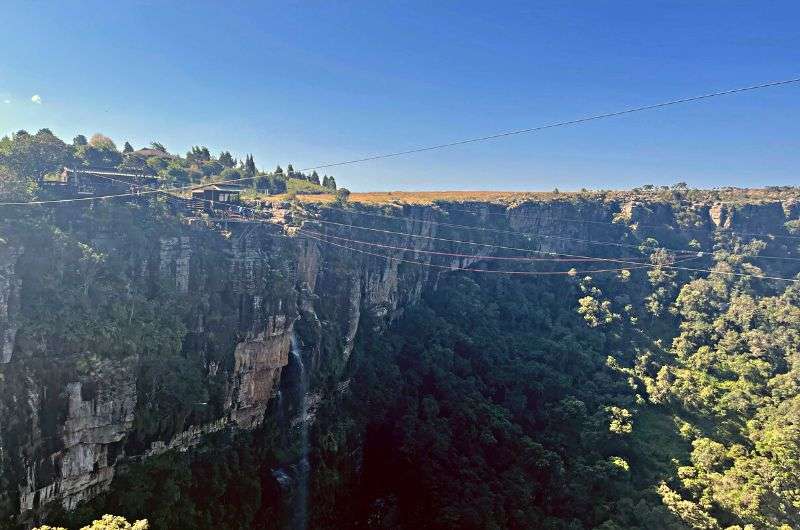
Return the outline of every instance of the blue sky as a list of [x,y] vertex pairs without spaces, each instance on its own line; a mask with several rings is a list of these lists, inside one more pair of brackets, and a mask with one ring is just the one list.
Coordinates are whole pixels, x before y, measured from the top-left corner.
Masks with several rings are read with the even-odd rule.
[[[800,76],[800,2],[645,1],[587,2],[237,2],[12,2],[3,8],[0,66],[0,132],[48,127],[64,138],[100,132],[138,147],[157,139],[174,152],[184,152],[194,143],[254,156],[258,167],[292,164],[297,168],[531,126],[771,80]],[[697,187],[798,184],[800,151],[800,84],[456,148],[332,169],[338,181],[354,190],[475,189],[535,190],[627,187],[685,181]]]

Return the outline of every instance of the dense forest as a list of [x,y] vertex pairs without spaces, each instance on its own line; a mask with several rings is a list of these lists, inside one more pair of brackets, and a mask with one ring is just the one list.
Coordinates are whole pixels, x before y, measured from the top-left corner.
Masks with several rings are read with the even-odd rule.
[[[699,248],[696,218],[676,206],[686,233],[640,234],[638,252],[648,265],[612,273],[526,276],[448,271],[386,330],[365,314],[343,375],[321,370],[314,382],[327,397],[319,402],[311,428],[309,528],[502,529],[800,529],[800,286],[797,220],[775,229],[781,236],[709,231],[698,266],[675,269],[669,247]],[[132,345],[152,361],[145,382],[163,375],[164,404],[175,403],[174,410],[153,408],[136,419],[146,435],[189,421],[181,409],[205,401],[203,365],[185,358],[187,328],[181,317],[200,303],[164,286],[125,294],[129,256],[102,256],[79,241],[99,223],[133,248],[177,228],[167,209],[156,201],[147,207],[105,206],[64,213],[4,213],[2,229],[30,230],[32,243],[49,250],[27,260],[27,274],[41,273],[42,280],[25,301],[30,319],[20,337],[59,337],[61,347],[120,356]],[[147,517],[152,529],[285,528],[293,516],[282,473],[297,461],[299,451],[291,420],[299,405],[273,398],[263,426],[247,432],[222,431],[209,436],[196,451],[173,451],[121,464],[110,489],[71,511],[52,508],[49,521],[73,528],[112,512],[133,521]],[[238,162],[227,151],[214,158],[205,147],[194,147],[184,158],[170,155],[157,143],[138,155],[128,143],[122,151],[100,134],[67,144],[43,129],[34,135],[21,131],[0,141],[0,197],[6,201],[44,197],[37,186],[64,165],[144,169],[173,185],[256,176],[254,188],[268,193],[336,187],[334,178],[286,170],[258,173],[251,155]],[[680,205],[717,192],[673,188],[637,190]],[[297,386],[298,367],[290,365],[280,383],[283,396]],[[210,325],[223,337],[232,317],[217,311]],[[75,266],[66,278],[51,274],[51,263],[59,260]],[[124,304],[135,298],[139,312],[136,323]],[[346,379],[347,391],[324,393],[340,385]],[[0,379],[1,392],[16,383]]]
[[[331,432],[355,433],[349,418],[319,440],[321,470],[318,477],[319,527],[343,527],[357,513],[364,528],[796,528],[800,525],[798,353],[800,345],[800,284],[770,285],[724,274],[692,279],[654,270],[646,283],[627,277],[543,281],[453,275],[386,336],[362,336],[353,412],[363,423],[364,471],[356,482],[347,482],[342,452],[329,449],[343,441],[330,439]],[[740,257],[725,253],[718,266],[723,271],[747,266]],[[666,287],[668,295],[656,308],[653,285]],[[340,415],[335,407],[328,411],[332,419]],[[648,300],[652,303],[633,306],[630,302]]]

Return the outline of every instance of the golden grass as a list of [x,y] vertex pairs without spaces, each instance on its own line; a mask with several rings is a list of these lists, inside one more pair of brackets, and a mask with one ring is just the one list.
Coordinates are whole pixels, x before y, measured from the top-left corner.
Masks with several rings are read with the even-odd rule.
[[[506,204],[513,204],[530,200],[552,199],[558,197],[566,198],[579,195],[579,193],[525,192],[477,191],[427,191],[413,192],[397,191],[395,192],[353,192],[349,197],[349,202],[364,204],[401,204],[422,205],[431,204],[438,201],[449,202],[490,202]],[[331,194],[317,194],[313,195],[296,195],[295,200],[304,203],[328,203],[335,200],[335,196]],[[256,198],[277,202],[290,200],[290,196],[285,194],[271,196],[263,195]]]
[[[608,200],[672,201],[678,198],[695,202],[706,202],[721,201],[735,203],[752,203],[776,201],[800,200],[800,188],[727,188],[706,190],[700,189],[682,190],[677,197],[674,190],[634,190],[563,192],[462,191],[424,191],[352,192],[348,202],[369,205],[426,205],[438,202],[477,202],[501,204],[507,206],[515,206],[528,201],[577,200],[575,199]],[[301,203],[316,204],[330,203],[336,199],[332,194],[299,195],[293,196],[285,194],[269,196],[246,192],[244,199],[277,202],[295,200]]]

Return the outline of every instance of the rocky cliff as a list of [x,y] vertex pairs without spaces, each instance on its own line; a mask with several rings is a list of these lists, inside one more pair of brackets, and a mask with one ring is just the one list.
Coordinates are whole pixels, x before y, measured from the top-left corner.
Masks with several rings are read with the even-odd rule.
[[[498,246],[606,257],[637,256],[636,246],[648,236],[671,248],[686,248],[693,239],[708,250],[719,227],[765,240],[768,253],[797,254],[797,243],[788,237],[766,238],[755,234],[788,235],[784,224],[800,215],[795,203],[766,202],[741,205],[684,202],[575,200],[528,201],[513,207],[488,203],[450,203],[427,206],[350,207],[345,209],[306,205],[301,229],[282,223],[232,223],[223,230],[185,224],[167,214],[138,207],[119,206],[53,215],[46,223],[36,219],[6,221],[0,251],[0,510],[5,525],[33,520],[51,505],[71,509],[110,486],[118,463],[171,451],[188,451],[213,432],[258,429],[278,389],[294,335],[299,336],[318,395],[344,386],[334,384],[344,377],[357,332],[378,332],[418,300],[424,289],[435,289],[439,275],[478,264],[482,257],[504,252]],[[767,262],[764,270],[790,274],[781,263]]]

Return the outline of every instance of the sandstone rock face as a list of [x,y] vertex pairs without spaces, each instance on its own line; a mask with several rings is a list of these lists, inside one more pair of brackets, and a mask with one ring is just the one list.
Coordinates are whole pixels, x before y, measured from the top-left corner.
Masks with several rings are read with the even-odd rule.
[[[67,414],[61,429],[61,449],[42,460],[32,460],[26,466],[26,481],[20,488],[20,512],[30,511],[56,499],[67,509],[72,509],[80,502],[107,488],[114,476],[115,455],[111,452],[111,447],[122,440],[132,428],[136,403],[135,359],[122,361],[105,361],[94,368],[92,376],[84,381],[68,382],[63,389],[62,394],[68,405]],[[31,395],[30,406],[38,408],[38,396],[34,390]],[[52,481],[43,480],[39,472],[45,470],[53,477]]]
[[283,314],[271,318],[265,331],[253,338],[237,344],[234,353],[235,363],[232,375],[232,383],[227,405],[232,420],[239,428],[252,429],[260,424],[269,401],[272,397],[282,369],[288,362],[292,329],[292,322]]

